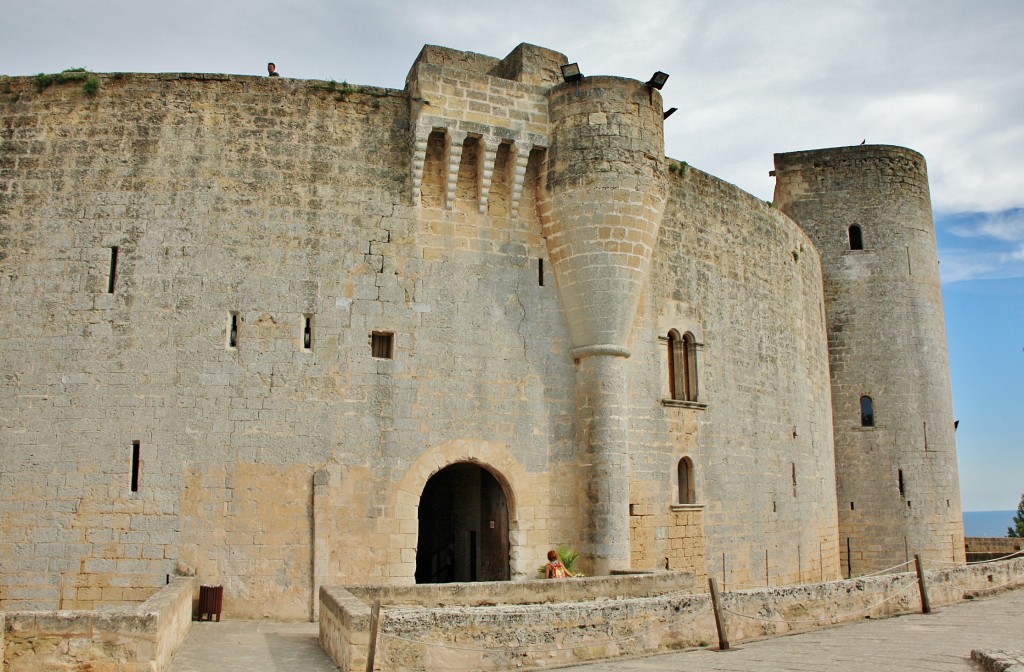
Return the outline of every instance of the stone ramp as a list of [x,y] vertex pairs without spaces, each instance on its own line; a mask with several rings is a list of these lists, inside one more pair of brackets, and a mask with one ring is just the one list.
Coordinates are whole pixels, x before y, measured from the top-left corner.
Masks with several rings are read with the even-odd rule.
[[318,623],[287,623],[260,621],[193,622],[190,632],[173,657],[167,672],[337,672],[337,668],[318,644]]

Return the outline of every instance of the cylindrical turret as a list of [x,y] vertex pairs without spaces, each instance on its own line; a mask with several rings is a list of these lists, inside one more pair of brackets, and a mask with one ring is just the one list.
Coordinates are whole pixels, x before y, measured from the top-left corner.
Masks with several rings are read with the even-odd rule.
[[964,562],[964,551],[949,370],[935,238],[925,162],[917,152],[891,146],[858,146],[775,155],[775,205],[798,223],[814,241],[822,261],[830,359],[841,554],[844,574],[857,575],[897,565],[919,553],[928,558]]
[[550,143],[542,218],[549,252],[574,347],[572,355],[577,362],[577,406],[579,455],[585,481],[581,536],[585,555],[592,559],[596,574],[629,567],[629,482],[628,409],[623,358],[629,356],[628,341],[665,205],[663,115],[660,93],[637,81],[607,77],[592,77],[554,87],[549,93]]

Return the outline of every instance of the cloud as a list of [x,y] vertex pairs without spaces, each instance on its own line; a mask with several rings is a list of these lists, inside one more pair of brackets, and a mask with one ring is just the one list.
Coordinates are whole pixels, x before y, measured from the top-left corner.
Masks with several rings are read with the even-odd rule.
[[1007,266],[1004,255],[989,253],[979,253],[966,250],[940,250],[940,273],[942,282],[946,284],[974,280],[1004,279],[1024,276],[1024,268],[1020,269],[1014,274]]
[[975,238],[984,237],[1006,242],[1024,242],[1024,209],[1017,209],[1002,212],[987,214],[973,222],[955,225],[949,229],[954,235],[965,238]]
[[941,279],[946,283],[974,280],[1024,278],[1024,208],[993,213],[966,213],[936,217],[936,225],[939,236],[945,244],[940,244]]

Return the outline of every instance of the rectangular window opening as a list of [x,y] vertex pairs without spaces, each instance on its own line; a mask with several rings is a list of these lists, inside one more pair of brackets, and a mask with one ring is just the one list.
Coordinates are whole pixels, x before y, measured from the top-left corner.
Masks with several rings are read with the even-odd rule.
[[110,264],[108,278],[108,286],[107,293],[111,294],[114,293],[116,281],[117,271],[118,253],[119,249],[116,245],[111,247]]
[[236,311],[229,313],[229,318],[227,340],[227,347],[231,349],[236,349],[238,345],[239,315]]
[[544,286],[544,262],[543,258],[538,258],[538,285],[542,287]]
[[850,510],[855,510],[855,505],[853,501],[851,501],[850,504]]
[[131,492],[138,492],[139,488],[140,474],[140,456],[141,450],[140,441],[137,440],[132,442],[132,455],[131,478]]
[[899,493],[901,497],[905,497],[905,486],[903,473],[903,469],[898,469],[898,483]]
[[303,316],[303,320],[302,349],[307,351],[312,349],[312,315],[307,314]]
[[371,343],[372,355],[375,358],[388,359],[393,359],[393,333],[389,332],[375,332],[371,333]]

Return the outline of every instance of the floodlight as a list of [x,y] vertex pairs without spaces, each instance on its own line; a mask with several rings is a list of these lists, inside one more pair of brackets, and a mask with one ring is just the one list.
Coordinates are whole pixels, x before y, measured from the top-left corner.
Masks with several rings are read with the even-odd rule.
[[651,87],[656,89],[661,90],[669,77],[669,75],[661,71],[657,71],[646,84]]
[[565,82],[577,81],[583,78],[577,63],[568,63],[560,66],[563,78]]

